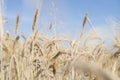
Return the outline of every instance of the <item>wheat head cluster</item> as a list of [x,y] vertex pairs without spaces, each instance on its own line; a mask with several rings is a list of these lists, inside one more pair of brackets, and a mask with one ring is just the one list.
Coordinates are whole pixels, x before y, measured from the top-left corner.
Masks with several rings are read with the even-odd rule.
[[[1,50],[0,71],[0,80],[120,80],[120,36],[115,35],[114,40],[114,44],[111,48],[111,49],[106,48],[105,44],[105,40],[101,38],[101,37],[97,35],[97,32],[92,25],[92,24],[88,16],[88,13],[86,13],[82,24],[82,31],[80,32],[80,36],[74,40],[71,39],[67,37],[63,37],[59,38],[60,37],[52,36],[53,37],[48,36],[44,33],[36,28],[39,15],[39,11],[40,10],[36,9],[32,27],[32,31],[30,35],[27,37],[24,35],[17,35],[14,39],[13,37],[10,33],[6,32],[0,37],[1,41]],[[84,37],[85,31],[85,23],[89,23],[92,29],[92,31],[91,32],[87,32],[88,37]],[[20,20],[20,16],[18,15],[16,19],[16,23],[15,34],[17,34],[19,26]],[[49,29],[51,30],[53,26],[52,27],[53,24],[51,22]],[[95,44],[95,41],[99,41],[97,42]],[[19,40],[22,39],[22,41]],[[115,50],[115,51],[112,50],[116,49]]]

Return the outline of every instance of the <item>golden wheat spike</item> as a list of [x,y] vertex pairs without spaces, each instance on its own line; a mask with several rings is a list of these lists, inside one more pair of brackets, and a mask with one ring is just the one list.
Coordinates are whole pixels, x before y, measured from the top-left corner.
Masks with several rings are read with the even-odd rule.
[[16,21],[16,26],[15,33],[17,33],[18,32],[18,28],[20,19],[20,16],[18,14]]
[[15,40],[18,41],[20,38],[18,35]]
[[35,14],[33,23],[32,28],[33,32],[35,30],[35,26],[36,26],[39,14],[39,11],[37,7]]
[[53,23],[51,21],[49,28],[50,31],[53,27]]
[[86,13],[84,18],[82,26],[83,26],[84,29],[86,23],[88,19],[88,13]]
[[20,36],[25,40],[28,39],[23,35]]

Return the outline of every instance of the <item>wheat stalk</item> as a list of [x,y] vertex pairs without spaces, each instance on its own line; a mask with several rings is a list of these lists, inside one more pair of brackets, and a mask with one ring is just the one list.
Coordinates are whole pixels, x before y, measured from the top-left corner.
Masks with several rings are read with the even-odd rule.
[[16,19],[16,26],[15,33],[19,32],[18,31],[18,28],[20,20],[20,16],[18,15]]
[[83,28],[84,28],[88,20],[88,13],[86,13],[83,21],[83,25],[82,23]]
[[9,78],[11,80],[19,80],[19,76],[18,65],[17,67],[18,63],[14,55],[11,57],[10,65],[10,69]]
[[39,14],[39,9],[37,8],[35,12],[34,19],[32,27],[33,32],[34,31],[38,20]]
[[51,21],[49,28],[50,31],[53,27],[53,23]]

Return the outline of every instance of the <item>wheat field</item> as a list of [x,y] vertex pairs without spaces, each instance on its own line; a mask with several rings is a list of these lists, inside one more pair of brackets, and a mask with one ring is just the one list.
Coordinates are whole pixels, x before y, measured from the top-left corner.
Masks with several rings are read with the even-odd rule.
[[[0,71],[0,80],[120,80],[120,36],[114,36],[114,44],[111,49],[111,50],[106,48],[105,43],[105,42],[101,37],[97,35],[97,32],[92,25],[87,13],[85,16],[82,25],[83,25],[82,29],[83,29],[80,33],[80,37],[76,38],[78,39],[73,40],[67,37],[59,38],[55,36],[51,37],[47,36],[46,34],[41,31],[36,29],[38,17],[39,13],[37,8],[36,10],[31,30],[32,29],[33,30],[30,35],[31,36],[25,37],[25,35],[17,35],[15,39],[9,32],[5,32],[2,37],[1,35],[0,37],[1,45],[1,50]],[[88,36],[84,37],[85,24],[88,22],[89,23],[92,29],[92,31],[91,32],[87,32]],[[19,14],[16,20],[16,24],[15,33],[17,34],[19,26],[20,18]],[[51,23],[49,28],[50,30],[52,29],[52,25]],[[94,41],[99,41],[95,44]],[[93,41],[93,42],[94,43],[90,44],[89,43]],[[114,52],[113,49],[117,49]],[[19,40],[22,39],[22,41]]]

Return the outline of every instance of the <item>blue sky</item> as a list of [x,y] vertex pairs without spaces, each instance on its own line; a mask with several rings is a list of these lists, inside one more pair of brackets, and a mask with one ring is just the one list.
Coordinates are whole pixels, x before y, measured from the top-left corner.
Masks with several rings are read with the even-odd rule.
[[[12,33],[14,33],[16,18],[16,16],[19,14],[21,16],[19,30],[19,34],[22,33],[26,35],[28,35],[32,32],[31,28],[33,20],[34,14],[37,5],[38,6],[40,7],[40,14],[38,23],[38,27],[41,31],[46,33],[49,34],[54,34],[54,30],[49,31],[48,29],[51,22],[55,22],[56,23],[55,27],[57,34],[64,34],[74,37],[78,37],[81,30],[82,23],[85,13],[88,12],[89,14],[89,16],[92,22],[96,28],[103,28],[107,30],[110,27],[112,19],[113,20],[120,20],[120,15],[119,17],[120,11],[119,7],[120,1],[120,0],[5,0],[5,17],[7,18],[7,22],[5,25],[5,30],[9,30]],[[87,24],[85,28],[90,29],[90,28]],[[51,12],[54,15],[50,16]],[[109,29],[108,32],[110,31]]]

